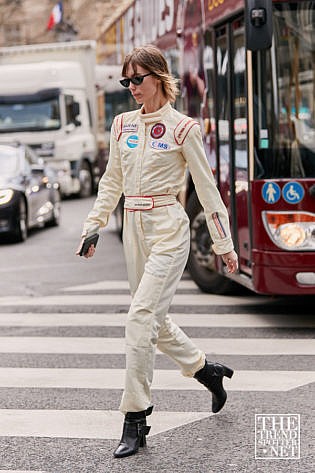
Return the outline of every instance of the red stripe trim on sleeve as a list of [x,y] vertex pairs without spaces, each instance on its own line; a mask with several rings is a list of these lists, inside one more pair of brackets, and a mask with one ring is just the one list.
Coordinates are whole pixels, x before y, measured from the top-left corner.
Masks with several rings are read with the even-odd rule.
[[216,212],[212,214],[212,218],[214,223],[221,238],[225,238],[226,237],[226,233],[218,214],[218,212]]

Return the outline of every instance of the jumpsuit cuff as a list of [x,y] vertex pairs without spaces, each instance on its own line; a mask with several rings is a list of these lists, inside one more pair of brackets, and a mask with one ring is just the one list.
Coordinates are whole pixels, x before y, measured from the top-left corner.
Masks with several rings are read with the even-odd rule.
[[188,377],[193,377],[195,374],[196,373],[205,366],[206,358],[206,356],[203,352],[202,354],[197,364],[196,364],[188,370],[182,370],[181,372],[183,376]]

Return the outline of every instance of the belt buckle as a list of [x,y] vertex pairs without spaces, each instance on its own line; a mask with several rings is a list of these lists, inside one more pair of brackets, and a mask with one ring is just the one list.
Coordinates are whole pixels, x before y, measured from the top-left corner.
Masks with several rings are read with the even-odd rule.
[[133,205],[134,209],[139,210],[151,210],[154,206],[154,201],[152,197],[138,197],[133,203]]

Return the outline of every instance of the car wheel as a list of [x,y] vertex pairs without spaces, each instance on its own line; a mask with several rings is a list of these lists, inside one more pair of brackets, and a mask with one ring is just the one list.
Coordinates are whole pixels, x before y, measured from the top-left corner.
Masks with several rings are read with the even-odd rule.
[[83,161],[80,168],[79,175],[80,186],[79,197],[83,198],[92,196],[93,191],[93,180],[91,170],[89,164],[85,161]]
[[235,292],[239,287],[235,282],[216,272],[216,256],[212,249],[212,240],[209,233],[204,212],[195,191],[194,191],[189,198],[186,210],[190,220],[191,241],[190,248],[190,252],[187,264],[187,269],[194,281],[203,292],[217,294],[230,294]]
[[13,232],[13,241],[18,242],[22,242],[26,240],[28,235],[27,220],[27,212],[25,200],[22,198],[20,199],[16,218],[16,227]]

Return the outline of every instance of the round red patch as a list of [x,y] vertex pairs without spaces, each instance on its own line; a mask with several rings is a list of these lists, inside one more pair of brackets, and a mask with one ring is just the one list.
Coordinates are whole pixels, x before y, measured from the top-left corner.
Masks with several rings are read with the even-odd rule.
[[166,129],[165,125],[162,123],[158,123],[154,125],[151,130],[151,137],[155,139],[161,138],[165,133]]

